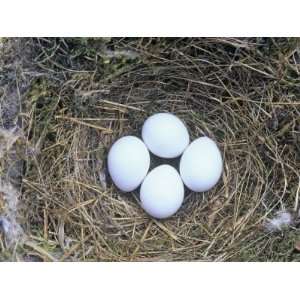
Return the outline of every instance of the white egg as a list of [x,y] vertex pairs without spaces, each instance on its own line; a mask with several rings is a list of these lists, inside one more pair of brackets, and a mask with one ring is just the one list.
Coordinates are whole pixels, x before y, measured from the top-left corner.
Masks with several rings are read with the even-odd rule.
[[108,170],[111,177],[116,186],[121,190],[125,192],[133,191],[135,189],[139,186],[145,177],[149,169],[150,165],[150,155],[148,150],[144,143],[138,138],[134,136],[125,136],[116,141],[111,148],[108,154]]
[[182,204],[184,197],[184,186],[179,174],[175,168],[171,166],[167,165],[160,165],[152,170],[146,177],[141,185],[140,194],[141,205],[146,212],[150,215],[156,218],[167,218],[176,213]]
[[182,156],[180,162],[180,174],[183,181],[186,186],[191,190],[197,192],[203,192],[208,190],[212,188],[218,181],[222,173],[223,167],[223,163],[221,154],[219,149],[214,141],[207,137],[200,137],[194,141],[187,147]]
[[173,158],[181,155],[184,150],[189,144],[189,134],[183,122],[179,118],[172,114],[168,113],[158,113],[149,117],[145,122],[142,129],[142,136],[143,140],[150,151],[154,154],[160,157],[165,158]]

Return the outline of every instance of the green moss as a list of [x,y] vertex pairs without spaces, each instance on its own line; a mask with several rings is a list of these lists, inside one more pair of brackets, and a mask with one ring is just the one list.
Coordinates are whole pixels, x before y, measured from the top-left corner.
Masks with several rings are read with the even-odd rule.
[[[300,235],[298,230],[287,229],[279,233],[274,233],[262,238],[262,239],[255,244],[255,243],[250,247],[245,246],[245,248],[242,248],[238,255],[235,259],[245,261],[281,261],[285,262],[290,261],[300,261],[300,252],[295,249],[295,243],[300,239]],[[250,241],[247,242],[251,243]]]

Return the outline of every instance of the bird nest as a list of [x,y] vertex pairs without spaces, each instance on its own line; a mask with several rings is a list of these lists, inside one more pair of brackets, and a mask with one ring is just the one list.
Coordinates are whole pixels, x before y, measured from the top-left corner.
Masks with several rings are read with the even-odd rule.
[[[298,209],[299,177],[299,115],[299,71],[299,54],[298,41],[294,39],[235,38],[171,39],[22,39],[17,42],[26,45],[27,52],[23,55],[20,73],[27,84],[22,97],[23,125],[25,153],[22,158],[25,164],[21,186],[20,222],[26,234],[25,242],[19,245],[17,251],[23,260],[102,261],[177,261],[288,260],[299,259],[299,255],[293,252],[293,243],[297,240],[298,229],[294,227],[279,233],[266,231],[264,224],[279,211],[290,211],[294,215]],[[165,220],[157,220],[150,217],[140,207],[137,191],[122,194],[112,183],[107,172],[106,158],[109,148],[115,140],[125,135],[141,136],[141,127],[147,117],[158,112],[171,112],[184,121],[192,139],[206,135],[217,142],[224,160],[224,172],[218,184],[207,193],[186,192],[183,206],[174,216]],[[178,168],[178,160],[155,159],[151,167],[167,162]]]

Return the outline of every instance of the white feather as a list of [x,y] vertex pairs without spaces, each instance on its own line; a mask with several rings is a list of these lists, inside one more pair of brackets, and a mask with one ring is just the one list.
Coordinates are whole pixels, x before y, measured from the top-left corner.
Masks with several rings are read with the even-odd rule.
[[292,217],[291,213],[290,213],[286,211],[280,211],[279,213],[278,211],[273,219],[268,219],[264,224],[267,231],[272,232],[280,231],[292,225],[293,221],[293,217]]

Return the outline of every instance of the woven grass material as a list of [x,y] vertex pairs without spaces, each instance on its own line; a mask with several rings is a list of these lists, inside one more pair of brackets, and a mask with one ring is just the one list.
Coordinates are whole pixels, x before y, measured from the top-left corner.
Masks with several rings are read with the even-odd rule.
[[[300,145],[299,141],[300,121],[300,67],[298,39],[262,39],[207,38],[199,39],[24,39],[28,52],[25,57],[22,71],[25,77],[30,77],[31,84],[24,94],[23,120],[26,148],[32,150],[25,156],[26,168],[22,184],[22,224],[28,240],[19,247],[18,253],[22,260],[103,261],[166,261],[299,260],[299,254],[294,252],[293,244],[297,241],[298,229],[294,227],[282,233],[267,233],[264,229],[264,222],[281,210],[290,210],[295,217],[298,209]],[[184,203],[178,213],[166,220],[155,220],[146,215],[139,205],[138,192],[122,193],[112,183],[107,173],[106,159],[109,148],[116,139],[128,134],[140,136],[142,124],[147,117],[156,112],[172,112],[183,120],[187,126],[192,139],[205,135],[216,141],[221,150],[224,161],[224,173],[216,187],[205,193],[186,192]],[[158,160],[152,157],[152,168],[169,160]],[[178,168],[179,159],[169,162]]]

